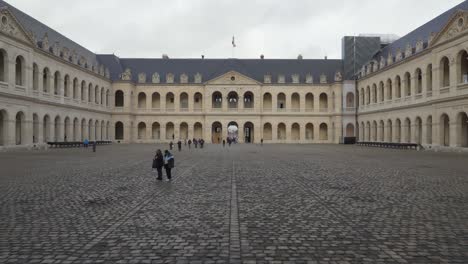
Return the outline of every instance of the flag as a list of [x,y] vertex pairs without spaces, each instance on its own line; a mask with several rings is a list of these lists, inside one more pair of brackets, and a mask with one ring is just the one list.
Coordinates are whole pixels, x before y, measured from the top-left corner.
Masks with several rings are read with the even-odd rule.
[[235,37],[233,35],[232,40],[232,46],[235,47],[236,47],[235,41]]

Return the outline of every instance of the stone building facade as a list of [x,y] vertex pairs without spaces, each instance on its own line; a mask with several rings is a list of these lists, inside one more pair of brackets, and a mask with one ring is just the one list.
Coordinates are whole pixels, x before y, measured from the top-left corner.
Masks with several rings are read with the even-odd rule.
[[262,139],[267,143],[340,143],[347,137],[367,141],[414,142],[427,147],[466,147],[468,143],[467,130],[468,92],[467,37],[466,28],[468,4],[464,2],[379,51],[363,68],[355,80],[342,80],[343,60],[269,59],[172,59],[166,57],[159,59],[125,59],[113,55],[95,54],[77,44],[5,2],[0,0],[0,149],[32,147],[40,147],[51,141],[108,140],[125,143],[151,143],[202,137],[207,142],[218,143],[228,136],[228,127],[237,127],[236,137],[240,142],[257,143]]

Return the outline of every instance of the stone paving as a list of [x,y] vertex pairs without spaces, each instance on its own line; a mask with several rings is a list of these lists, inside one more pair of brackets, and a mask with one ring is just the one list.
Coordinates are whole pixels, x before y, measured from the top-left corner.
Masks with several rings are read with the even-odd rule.
[[422,152],[330,145],[234,145],[230,148],[211,144],[202,149],[175,151],[176,165],[173,182],[157,182],[150,168],[152,156],[158,145],[116,145],[98,147],[97,154],[88,149],[63,149],[35,152],[0,153],[0,263],[308,263],[468,263],[468,154]]

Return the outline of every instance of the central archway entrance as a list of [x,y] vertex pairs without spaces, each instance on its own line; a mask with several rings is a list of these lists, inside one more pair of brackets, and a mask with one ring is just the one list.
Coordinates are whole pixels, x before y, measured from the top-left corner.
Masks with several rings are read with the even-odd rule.
[[219,122],[214,122],[212,125],[212,143],[219,144],[222,140],[222,124]]
[[248,122],[244,124],[244,142],[247,143],[254,143],[254,127],[253,123],[249,122]]
[[228,124],[227,131],[228,131],[227,138],[231,140],[233,142],[238,142],[238,137],[239,127],[237,123],[233,121],[232,121]]

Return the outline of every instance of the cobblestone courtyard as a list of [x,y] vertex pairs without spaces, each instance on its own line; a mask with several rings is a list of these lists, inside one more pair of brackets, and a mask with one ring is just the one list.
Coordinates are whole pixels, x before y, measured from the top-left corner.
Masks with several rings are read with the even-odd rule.
[[238,145],[224,149],[219,145],[210,145],[203,149],[175,151],[176,165],[173,182],[157,182],[149,167],[156,145],[115,145],[99,147],[97,154],[88,149],[65,149],[40,152],[0,153],[0,263],[425,263],[468,263],[468,154],[422,152],[325,145]]

